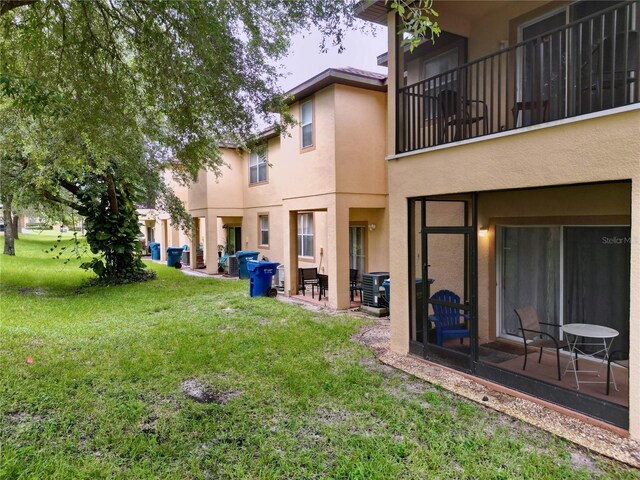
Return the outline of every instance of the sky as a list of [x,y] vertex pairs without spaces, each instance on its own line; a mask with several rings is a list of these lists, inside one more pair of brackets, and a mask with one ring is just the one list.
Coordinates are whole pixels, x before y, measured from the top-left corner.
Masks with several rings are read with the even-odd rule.
[[387,34],[386,27],[376,26],[376,37],[371,32],[351,31],[346,34],[343,41],[344,49],[342,53],[338,53],[337,47],[330,47],[326,53],[320,53],[321,35],[317,32],[310,32],[305,35],[300,34],[295,36],[292,41],[292,47],[289,54],[282,62],[285,72],[289,74],[280,84],[283,89],[287,91],[329,68],[334,67],[352,67],[380,73],[387,73],[386,67],[377,66],[376,57],[387,51]]

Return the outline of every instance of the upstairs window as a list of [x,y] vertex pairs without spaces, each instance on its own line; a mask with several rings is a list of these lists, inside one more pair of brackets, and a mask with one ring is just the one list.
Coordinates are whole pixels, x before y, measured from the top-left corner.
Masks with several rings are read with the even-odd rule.
[[260,246],[269,246],[269,215],[259,215],[258,220],[259,218],[259,242]]
[[301,119],[302,141],[302,149],[308,148],[313,146],[314,142],[313,135],[313,100],[309,100],[302,103],[300,108],[301,110]]
[[255,184],[265,182],[267,181],[267,161],[266,154],[259,155],[258,153],[252,152],[249,158],[249,184]]
[[313,213],[304,213],[298,215],[298,255],[301,257],[314,257],[314,236]]

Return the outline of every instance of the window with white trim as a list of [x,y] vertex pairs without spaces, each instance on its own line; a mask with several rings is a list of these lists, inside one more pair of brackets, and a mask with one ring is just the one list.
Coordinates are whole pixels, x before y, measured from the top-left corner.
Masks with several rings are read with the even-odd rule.
[[302,257],[314,257],[314,236],[313,213],[304,213],[302,214],[298,214],[298,255]]
[[302,149],[307,148],[313,146],[313,103],[312,99],[302,103],[300,109],[301,107],[301,119],[302,141]]
[[266,153],[260,154],[252,152],[249,158],[249,183],[253,184],[265,182],[267,181],[267,160]]
[[269,246],[269,215],[259,215],[258,220],[259,218],[259,244],[262,246]]

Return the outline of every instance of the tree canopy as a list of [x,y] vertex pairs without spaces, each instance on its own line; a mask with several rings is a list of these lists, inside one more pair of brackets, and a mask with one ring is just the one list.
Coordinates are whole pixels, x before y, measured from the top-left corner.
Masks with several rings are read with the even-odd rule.
[[[323,48],[332,43],[340,46],[344,32],[354,27],[353,9],[357,0],[205,0],[195,1],[173,0],[0,0],[0,159],[7,179],[2,191],[24,189],[34,202],[64,204],[91,218],[88,239],[94,253],[126,255],[113,265],[140,262],[133,239],[135,204],[157,194],[166,206],[176,199],[162,185],[162,172],[170,170],[182,181],[194,181],[202,167],[219,173],[222,165],[220,145],[245,146],[259,126],[279,115],[278,129],[285,129],[293,123],[278,84],[281,75],[277,64],[287,52],[294,33],[315,28],[325,36]],[[97,273],[107,271],[99,260],[93,266]],[[400,14],[406,2],[392,2]]]

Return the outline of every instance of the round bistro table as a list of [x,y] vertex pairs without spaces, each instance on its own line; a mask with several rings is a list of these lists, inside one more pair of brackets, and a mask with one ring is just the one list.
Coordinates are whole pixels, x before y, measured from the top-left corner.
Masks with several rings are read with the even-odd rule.
[[[599,378],[602,365],[607,363],[612,342],[619,335],[618,331],[612,328],[600,325],[581,323],[570,323],[562,326],[563,332],[568,335],[567,338],[569,348],[571,355],[571,359],[565,369],[565,374],[572,371],[574,373],[578,391],[580,388],[580,383],[608,383],[605,381],[588,381],[579,379],[578,373],[597,373]],[[605,354],[600,360],[600,365],[597,370],[578,370],[578,353],[584,357],[590,357],[595,359],[598,354]],[[588,346],[594,346],[599,348],[597,351],[589,353],[583,349]],[[617,389],[615,378],[612,370],[611,377],[613,380],[614,388]],[[594,339],[590,342],[584,341],[580,342],[580,338]]]

